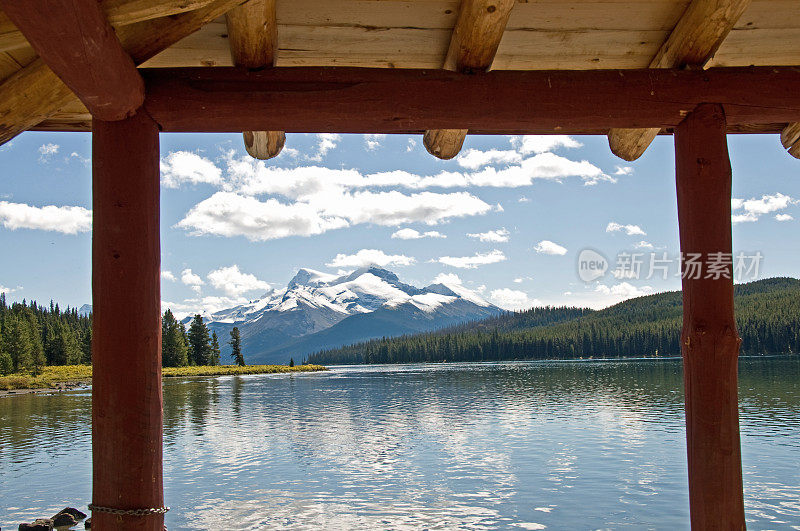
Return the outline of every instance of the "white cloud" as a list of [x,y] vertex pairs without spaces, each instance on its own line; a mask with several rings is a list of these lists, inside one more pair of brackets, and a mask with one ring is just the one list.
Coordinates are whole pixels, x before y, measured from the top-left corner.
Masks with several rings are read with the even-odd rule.
[[222,182],[222,171],[210,160],[192,152],[184,151],[169,152],[171,153],[161,159],[160,165],[161,177],[161,184],[168,188],[179,188],[183,183],[196,184],[204,183],[219,186]]
[[382,141],[386,138],[386,134],[365,134],[364,138],[366,149],[371,151],[376,149],[380,146]]
[[460,268],[473,269],[485,265],[505,261],[507,258],[501,250],[493,250],[486,253],[477,253],[472,256],[455,257],[445,256],[432,261],[455,267]]
[[549,240],[542,240],[532,248],[538,253],[552,255],[564,255],[567,253],[567,249],[560,245]]
[[181,279],[182,283],[188,286],[193,290],[198,293],[201,291],[201,286],[205,284],[201,277],[193,273],[192,270],[187,268],[182,271],[181,275]]
[[407,144],[406,151],[409,152],[413,151],[414,149],[417,145],[417,143],[413,138],[409,138]]
[[482,242],[494,242],[498,243],[505,242],[509,242],[510,232],[504,228],[501,229],[493,230],[481,233],[468,233],[467,235],[468,237],[480,240]]
[[263,241],[291,236],[309,236],[348,226],[348,220],[331,216],[324,216],[315,208],[305,203],[284,204],[275,199],[269,199],[262,202],[255,198],[228,192],[218,192],[194,206],[176,226],[190,231],[192,235],[244,236],[252,241]]
[[333,133],[321,133],[316,135],[318,140],[317,154],[307,157],[309,160],[316,161],[320,161],[324,159],[328,152],[335,148],[342,139],[341,135]]
[[409,228],[404,228],[394,232],[390,238],[407,240],[427,238],[446,238],[446,236],[437,231],[430,231],[422,232]]
[[615,169],[614,175],[618,175],[622,176],[625,175],[629,175],[633,173],[633,167],[629,166],[616,166],[616,171]]
[[71,159],[77,159],[82,165],[87,166],[91,163],[91,159],[87,157],[83,157],[83,156],[76,152],[72,152],[69,157]]
[[788,214],[776,214],[775,217],[776,220],[781,222],[786,221],[790,221],[794,219],[792,215]]
[[177,281],[176,277],[175,276],[171,271],[165,270],[166,271],[161,271],[161,279],[173,282]]
[[770,195],[764,195],[759,199],[753,198],[746,200],[738,198],[732,198],[731,203],[732,210],[736,211],[741,210],[745,212],[738,214],[732,214],[732,223],[751,222],[755,222],[763,215],[784,209],[800,202],[785,194],[777,193]]
[[491,149],[486,151],[482,151],[477,149],[469,149],[464,151],[458,156],[456,160],[460,166],[470,169],[476,169],[487,165],[501,163],[509,164],[514,163],[519,163],[523,158],[520,152],[512,150],[503,150]]
[[177,319],[181,320],[188,316],[197,314],[206,315],[249,302],[247,298],[243,297],[208,296],[200,298],[193,298],[187,299],[182,302],[168,301],[161,301],[162,314],[166,309],[170,309]]
[[267,291],[272,288],[267,282],[260,280],[255,276],[251,274],[241,272],[237,264],[232,266],[224,267],[211,271],[207,276],[208,279],[215,288],[224,291],[229,297],[242,297],[245,293],[257,290]]
[[38,150],[40,154],[39,161],[42,162],[48,162],[53,156],[59,152],[60,146],[56,144],[52,143],[48,143],[40,146]]
[[21,285],[16,287],[17,288],[9,288],[2,285],[0,285],[0,294],[8,294],[22,289]]
[[440,273],[433,279],[432,283],[437,284],[454,285],[456,286],[463,285],[463,281],[457,274],[453,273]]
[[416,261],[413,257],[409,257],[404,255],[389,255],[381,250],[373,249],[362,249],[354,254],[350,255],[342,253],[336,255],[331,262],[325,264],[329,267],[356,268],[376,265],[381,267],[396,266],[406,266],[414,264]]
[[370,192],[320,194],[312,196],[305,201],[286,204],[274,199],[261,200],[229,192],[218,192],[193,207],[176,226],[189,230],[194,234],[210,234],[224,236],[242,235],[254,241],[260,241],[297,235],[308,236],[352,225],[368,223],[391,226],[419,222],[431,225],[454,218],[482,214],[491,211],[491,206],[474,196],[465,192],[445,194],[426,192],[407,195],[396,191],[384,192]]
[[632,245],[634,248],[639,249],[648,249],[650,250],[654,249],[654,245],[652,243],[642,240]]
[[37,207],[21,203],[12,203],[5,201],[0,201],[0,222],[6,228],[11,230],[22,229],[28,229],[52,231],[68,234],[74,234],[91,231],[92,225],[92,211],[79,206],[66,206],[60,207],[52,205]]
[[564,293],[566,298],[552,301],[548,301],[548,304],[560,305],[564,304],[599,309],[604,308],[631,298],[653,294],[655,290],[650,286],[644,286],[638,287],[633,285],[628,282],[621,282],[614,285],[599,284],[593,287],[587,286],[584,290],[576,292],[569,291]]
[[527,135],[523,136],[513,136],[509,138],[511,143],[521,154],[540,153],[549,152],[560,147],[571,148],[575,148],[582,147],[582,144],[570,137],[565,135]]
[[647,235],[640,226],[631,224],[625,225],[615,222],[610,222],[606,228],[606,232],[624,232],[628,235]]
[[541,305],[541,301],[529,297],[529,295],[523,291],[506,288],[491,290],[490,297],[493,302],[504,309],[513,310],[519,310],[528,309],[534,306]]
[[523,203],[530,202],[530,199],[525,196],[521,196],[518,200],[519,203]]
[[603,295],[610,295],[621,298],[620,300],[651,294],[653,292],[653,288],[649,286],[636,287],[627,282],[621,282],[621,283],[611,286],[600,284],[596,286],[595,291]]

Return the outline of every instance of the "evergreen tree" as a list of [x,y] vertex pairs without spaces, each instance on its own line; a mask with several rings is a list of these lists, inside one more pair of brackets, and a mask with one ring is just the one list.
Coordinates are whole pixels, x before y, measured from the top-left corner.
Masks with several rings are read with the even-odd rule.
[[289,367],[294,367],[295,365],[293,358],[290,358]]
[[91,364],[92,360],[92,328],[86,328],[81,335],[80,347],[81,351],[81,364]]
[[6,333],[4,334],[5,346],[4,351],[7,352],[11,360],[13,371],[17,372],[30,369],[33,363],[32,350],[32,343],[30,338],[28,329],[17,316],[13,316],[7,321],[6,328]]
[[245,361],[241,349],[241,342],[240,333],[238,327],[233,327],[230,333],[231,339],[229,342],[229,344],[232,348],[231,356],[234,358],[235,362],[238,366],[246,366]]
[[[13,370],[13,363],[11,357],[5,350],[5,346],[2,335],[2,327],[0,327],[0,375],[5,375],[10,374]],[[0,307],[1,309],[4,302],[4,300],[0,300]]]
[[216,366],[220,364],[220,353],[221,353],[217,335],[215,331],[212,332],[211,345],[211,363],[209,364]]
[[177,321],[171,311],[166,310],[162,319],[162,365],[166,367],[178,367],[188,365],[188,348],[185,337],[186,335],[185,329],[182,324]]
[[210,365],[212,356],[209,331],[201,316],[198,313],[193,319],[189,327],[188,336],[190,359],[194,365]]

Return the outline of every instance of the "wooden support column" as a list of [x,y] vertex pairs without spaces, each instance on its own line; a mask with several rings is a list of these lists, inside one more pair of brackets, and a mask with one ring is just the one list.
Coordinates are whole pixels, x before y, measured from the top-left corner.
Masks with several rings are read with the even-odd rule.
[[684,364],[686,427],[691,523],[693,529],[745,529],[744,517],[737,389],[737,364],[740,341],[734,316],[732,265],[728,264],[718,279],[708,266],[714,260],[715,252],[729,257],[732,251],[731,230],[731,172],[726,139],[726,120],[722,106],[702,103],[675,128],[676,178],[681,250],[686,261],[691,254],[700,254],[703,267],[697,276],[684,262],[682,351]]
[[[93,241],[92,245],[93,335],[93,398],[92,402],[93,442],[93,506],[126,509],[160,508],[163,504],[160,288],[159,177],[159,132],[156,123],[141,108],[134,116],[117,122],[93,121]],[[95,509],[92,513],[94,529],[162,531],[163,514],[120,517]]]

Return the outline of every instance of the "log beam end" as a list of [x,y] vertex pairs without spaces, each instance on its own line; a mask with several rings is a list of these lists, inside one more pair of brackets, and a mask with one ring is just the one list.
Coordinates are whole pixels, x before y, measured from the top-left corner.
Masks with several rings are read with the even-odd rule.
[[245,131],[243,135],[245,147],[248,153],[253,157],[260,160],[267,160],[275,157],[279,155],[283,148],[286,140],[285,133],[281,131]]
[[443,130],[429,130],[425,132],[423,139],[424,146],[429,153],[442,160],[449,160],[455,157],[461,151],[468,129],[445,129]]
[[658,128],[650,129],[613,129],[609,131],[608,136],[609,146],[613,154],[626,161],[633,161],[641,157],[661,130]]

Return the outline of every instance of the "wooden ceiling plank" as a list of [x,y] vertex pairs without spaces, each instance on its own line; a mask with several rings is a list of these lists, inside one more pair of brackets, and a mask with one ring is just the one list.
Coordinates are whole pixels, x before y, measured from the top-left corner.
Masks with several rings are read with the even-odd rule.
[[[234,65],[255,70],[274,66],[277,55],[277,39],[276,0],[250,0],[249,2],[234,9],[227,13],[226,18],[229,42]],[[282,131],[244,131],[243,138],[246,150],[253,157],[260,160],[266,160],[276,157],[284,147],[286,134]]]
[[[517,0],[462,0],[459,12],[443,67],[443,69],[464,73],[485,71],[489,69],[496,54],[512,9]],[[449,129],[447,130],[426,131],[423,138],[423,144],[428,152],[438,158],[448,160],[456,156],[460,151],[468,131],[464,129]]]
[[71,0],[29,0],[25,2],[14,0],[0,0],[5,12],[21,30],[41,58],[50,68],[86,106],[95,118],[106,121],[116,121],[132,116],[144,101],[144,83],[133,61],[123,48],[110,24],[96,2],[75,2]]
[[[51,69],[41,60],[36,60],[0,84],[0,144],[4,143],[46,119],[74,100],[75,96]],[[118,28],[116,33],[123,47],[136,64],[140,64],[240,4],[243,0],[215,0],[203,8],[170,17],[140,22]]]
[[[158,18],[170,16],[202,8],[214,0],[103,0],[99,3],[110,24],[115,27]],[[0,52],[28,47],[29,43],[23,34],[4,12],[0,10]]]
[[[709,61],[750,4],[752,0],[693,0],[689,5],[675,27],[650,63],[650,68],[702,67]],[[636,160],[643,154],[659,132],[653,129],[625,130],[610,130],[608,136],[610,149],[617,156],[627,161]]]

